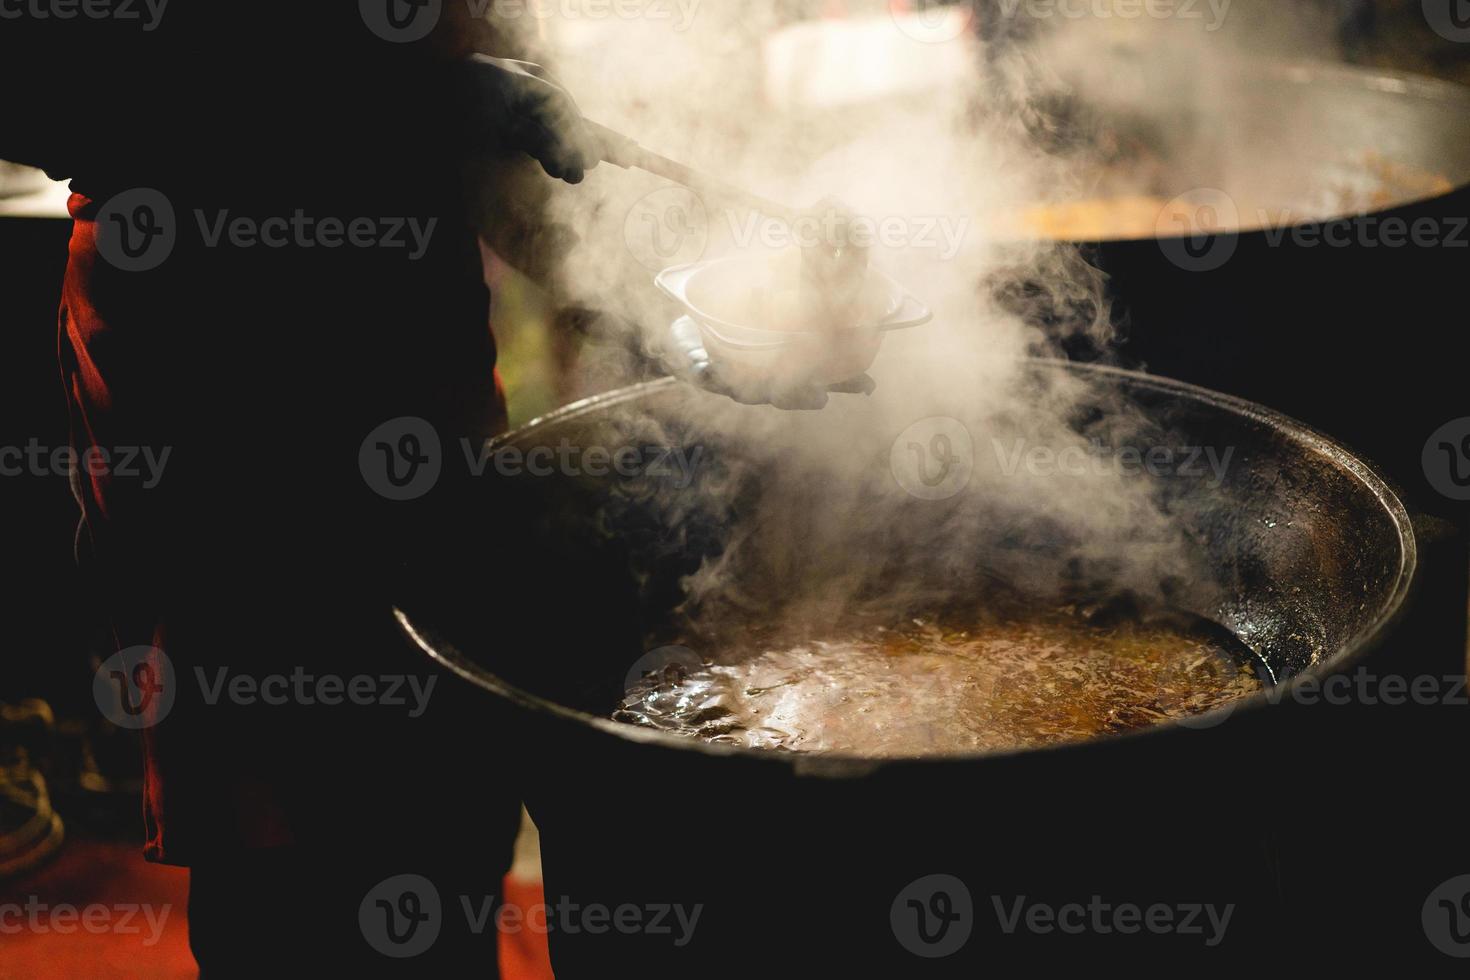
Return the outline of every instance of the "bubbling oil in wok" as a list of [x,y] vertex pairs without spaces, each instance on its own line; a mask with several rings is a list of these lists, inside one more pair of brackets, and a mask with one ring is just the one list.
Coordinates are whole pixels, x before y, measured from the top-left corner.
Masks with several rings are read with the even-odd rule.
[[904,757],[1013,750],[1092,739],[1204,713],[1261,689],[1264,673],[1250,651],[1219,627],[1188,617],[1089,619],[1071,607],[1036,613],[957,617],[948,614],[887,624],[871,623],[811,639],[774,629],[758,630],[727,646],[703,668],[652,673],[637,682],[613,715],[615,720],[710,742],[766,749],[881,757]]

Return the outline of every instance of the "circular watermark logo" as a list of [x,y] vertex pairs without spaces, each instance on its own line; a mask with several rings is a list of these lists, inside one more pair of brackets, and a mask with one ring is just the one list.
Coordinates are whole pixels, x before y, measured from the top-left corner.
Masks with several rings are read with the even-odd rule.
[[1422,907],[1422,923],[1427,938],[1443,954],[1457,958],[1470,958],[1470,873],[1449,879],[1431,892]]
[[112,266],[126,272],[145,272],[155,269],[166,261],[176,245],[179,229],[174,209],[166,196],[152,188],[136,188],[116,194],[101,206],[96,217],[96,248],[102,258]]
[[890,923],[896,939],[907,950],[917,956],[930,959],[947,957],[959,951],[969,940],[975,923],[972,897],[965,883],[954,875],[936,874],[917,879],[899,892],[890,909]]
[[138,730],[149,728],[163,721],[173,706],[176,693],[176,677],[170,658],[160,649],[150,646],[136,646],[122,650],[108,658],[99,668],[94,677],[93,689],[94,699],[103,716],[120,728]]
[[969,32],[975,17],[974,0],[964,0],[958,3],[949,3],[938,0],[889,0],[888,6],[891,17],[900,31],[912,39],[922,43],[937,44],[950,42]]
[[438,892],[432,882],[420,875],[404,874],[388,878],[374,886],[363,899],[359,908],[359,925],[365,939],[372,948],[385,956],[401,959],[415,957],[427,951],[438,938],[443,922],[442,903]]
[[1208,272],[1221,268],[1232,258],[1238,246],[1239,210],[1233,199],[1223,191],[1211,188],[1198,188],[1176,197],[1166,204],[1156,219],[1156,233],[1160,248],[1167,259],[1178,268],[1192,272]]
[[958,420],[947,417],[931,417],[918,421],[903,431],[893,443],[890,454],[890,469],[897,483],[912,496],[926,500],[940,500],[950,498],[962,492],[969,484],[975,466],[974,443],[968,429]]
[[624,693],[629,694],[651,687],[661,690],[677,686],[685,681],[692,675],[704,669],[704,664],[701,658],[686,646],[672,645],[657,648],[643,655],[631,666],[624,679]]
[[1422,0],[1423,13],[1428,23],[1435,32],[1447,40],[1459,43],[1470,42],[1470,4],[1463,0]]
[[1426,477],[1435,490],[1454,501],[1470,501],[1470,417],[1464,417],[1445,424],[1428,439],[1422,452],[1422,463]]
[[631,208],[625,220],[624,237],[628,250],[641,265],[654,272],[700,260],[708,247],[710,236],[709,212],[701,199],[690,190],[680,187],[665,187],[643,196]]
[[402,417],[387,422],[375,429],[364,440],[359,451],[359,466],[365,480],[373,491],[390,500],[403,501],[417,499],[428,493],[437,483],[442,471],[443,455],[438,433],[428,421],[415,417]]
[[359,0],[359,12],[364,23],[373,34],[383,40],[395,43],[412,43],[427,37],[437,24],[441,16],[443,0]]

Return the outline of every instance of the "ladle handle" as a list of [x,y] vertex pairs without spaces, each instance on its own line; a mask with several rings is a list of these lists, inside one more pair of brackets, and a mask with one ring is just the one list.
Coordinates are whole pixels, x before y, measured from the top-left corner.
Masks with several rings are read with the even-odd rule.
[[625,169],[640,169],[680,184],[698,193],[720,198],[752,211],[793,223],[800,217],[797,211],[734,186],[702,172],[648,150],[633,139],[587,119],[584,123],[601,145],[603,161]]

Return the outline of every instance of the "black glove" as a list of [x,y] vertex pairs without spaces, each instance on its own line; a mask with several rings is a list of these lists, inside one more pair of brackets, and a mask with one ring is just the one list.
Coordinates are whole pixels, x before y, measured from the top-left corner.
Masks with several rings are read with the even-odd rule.
[[601,148],[585,122],[571,95],[539,66],[530,63],[475,54],[463,63],[470,107],[469,127],[472,144],[481,149],[498,148],[523,152],[539,161],[549,175],[576,184],[601,161]]

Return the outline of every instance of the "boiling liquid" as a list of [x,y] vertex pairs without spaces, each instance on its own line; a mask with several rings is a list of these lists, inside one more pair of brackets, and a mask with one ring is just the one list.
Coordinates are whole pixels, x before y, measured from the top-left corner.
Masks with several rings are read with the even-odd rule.
[[1067,611],[982,623],[959,628],[926,619],[797,642],[772,634],[726,653],[701,669],[668,670],[640,681],[612,716],[617,720],[711,742],[772,749],[886,757],[1010,750],[1096,738],[1205,712],[1262,689],[1251,654],[1220,631],[1180,622],[1097,625]]

